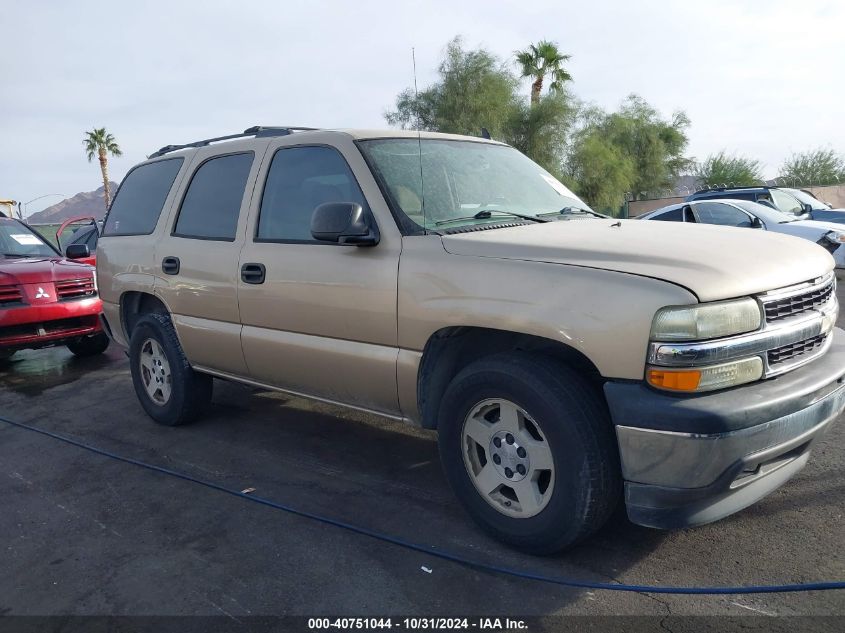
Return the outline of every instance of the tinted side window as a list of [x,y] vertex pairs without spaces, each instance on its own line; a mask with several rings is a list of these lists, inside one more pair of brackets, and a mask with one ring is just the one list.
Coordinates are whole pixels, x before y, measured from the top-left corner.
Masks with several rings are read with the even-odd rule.
[[328,202],[355,202],[367,208],[366,201],[346,161],[336,149],[322,146],[303,146],[279,149],[274,156],[267,177],[262,199],[256,240],[300,241],[315,242],[310,233],[311,217],[316,206]]
[[677,209],[671,210],[656,216],[652,218],[652,220],[669,221],[677,221],[679,222],[683,221],[683,207]]
[[725,204],[708,202],[703,202],[695,205],[695,210],[701,223],[740,227],[751,227],[751,222],[749,216],[743,212],[736,208]]
[[183,158],[179,157],[146,164],[133,169],[124,179],[111,206],[103,231],[103,235],[145,235],[153,232],[168,194],[183,163]]
[[183,200],[173,235],[184,237],[234,241],[241,204],[254,155],[250,152],[217,157],[206,161],[195,171]]

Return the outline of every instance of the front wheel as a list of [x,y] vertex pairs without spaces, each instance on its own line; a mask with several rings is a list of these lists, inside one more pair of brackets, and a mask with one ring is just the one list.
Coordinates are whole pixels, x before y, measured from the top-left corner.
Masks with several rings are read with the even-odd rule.
[[129,352],[131,373],[136,394],[144,409],[151,418],[160,424],[171,426],[186,424],[196,419],[211,400],[213,385],[212,377],[193,370],[184,354],[170,318],[161,314],[148,314],[138,321],[131,335]]
[[88,357],[98,355],[104,353],[109,346],[110,342],[106,334],[102,332],[92,336],[79,339],[71,342],[67,344],[67,348],[77,357]]
[[548,358],[521,353],[495,355],[469,365],[452,380],[441,403],[438,429],[441,460],[450,484],[472,518],[491,535],[515,547],[533,553],[549,553],[569,547],[601,527],[611,515],[621,495],[618,455],[607,408],[596,389],[571,368]]

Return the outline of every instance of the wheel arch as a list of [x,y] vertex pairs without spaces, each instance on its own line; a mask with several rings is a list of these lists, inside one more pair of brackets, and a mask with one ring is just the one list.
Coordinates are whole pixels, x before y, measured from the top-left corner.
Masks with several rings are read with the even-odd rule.
[[553,358],[579,371],[593,384],[599,386],[605,381],[594,363],[580,351],[562,342],[539,336],[510,331],[479,327],[452,326],[440,329],[431,335],[425,345],[417,374],[417,404],[422,428],[436,429],[440,402],[450,382],[461,370],[479,359],[499,353],[513,351],[524,351]]
[[161,299],[153,294],[148,292],[138,291],[125,291],[120,298],[120,310],[121,324],[127,341],[131,339],[132,332],[139,318],[146,314],[154,313],[159,314],[170,314],[169,309]]

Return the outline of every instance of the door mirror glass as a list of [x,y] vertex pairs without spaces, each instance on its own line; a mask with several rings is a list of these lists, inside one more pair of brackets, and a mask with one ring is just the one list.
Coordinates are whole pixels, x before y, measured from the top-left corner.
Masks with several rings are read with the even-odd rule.
[[360,204],[352,202],[328,202],[317,206],[312,214],[311,225],[311,233],[315,240],[362,246],[370,246],[378,243],[378,234],[371,226],[366,213]]
[[81,259],[85,258],[90,257],[90,250],[87,244],[70,244],[67,248],[65,254],[68,259]]

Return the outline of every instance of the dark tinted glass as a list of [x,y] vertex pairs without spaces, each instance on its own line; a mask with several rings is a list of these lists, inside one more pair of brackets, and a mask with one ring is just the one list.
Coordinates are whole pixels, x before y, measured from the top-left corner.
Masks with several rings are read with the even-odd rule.
[[73,244],[84,244],[88,245],[90,250],[95,250],[98,236],[95,227],[91,226],[80,229],[72,235],[72,238],[68,245]]
[[751,222],[749,216],[743,212],[736,208],[725,204],[708,202],[703,202],[696,205],[695,209],[699,218],[699,222],[726,226],[747,227],[751,227]]
[[683,221],[683,207],[676,209],[672,210],[653,217],[652,220],[669,221]]
[[294,147],[281,149],[276,152],[270,167],[262,199],[257,239],[266,240],[314,241],[310,231],[311,218],[315,207],[327,202],[355,202],[367,208],[366,202],[345,160],[335,149],[327,147]]
[[241,204],[254,155],[250,153],[229,155],[211,159],[202,164],[195,173],[184,197],[173,235],[211,239],[234,241]]
[[104,235],[139,235],[152,233],[160,215],[165,201],[183,161],[181,157],[142,165],[132,170],[125,178],[111,206],[104,229]]

